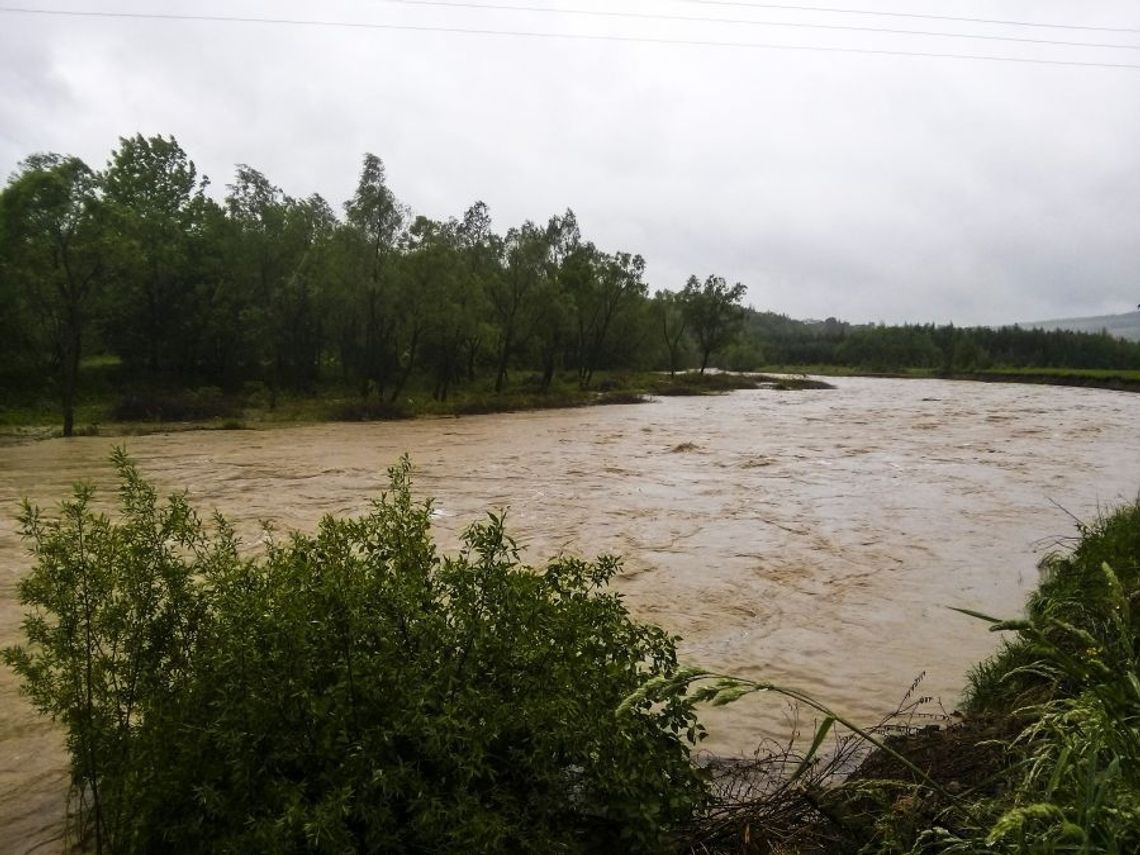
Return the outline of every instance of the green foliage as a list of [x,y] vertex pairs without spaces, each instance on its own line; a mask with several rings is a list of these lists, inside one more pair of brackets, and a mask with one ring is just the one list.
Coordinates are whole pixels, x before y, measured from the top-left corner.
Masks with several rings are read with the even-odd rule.
[[[365,154],[355,191],[339,213],[320,196],[292,197],[252,166],[239,164],[221,205],[206,195],[208,182],[173,136],[122,137],[102,172],[94,172],[75,157],[38,153],[22,163],[0,195],[0,404],[0,423],[45,418],[48,407],[63,408],[65,434],[72,433],[78,409],[95,393],[81,361],[92,354],[117,360],[124,383],[172,400],[200,387],[218,387],[231,396],[249,383],[261,384],[269,411],[296,409],[299,400],[351,390],[364,413],[398,404],[415,388],[439,403],[473,388],[508,396],[537,372],[539,392],[554,390],[563,374],[585,391],[602,372],[721,368],[750,372],[766,366],[827,366],[879,372],[913,371],[1017,380],[1048,370],[1048,381],[1135,389],[1140,345],[1104,334],[923,325],[852,325],[838,320],[802,321],[742,307],[746,288],[713,275],[649,296],[645,258],[627,251],[605,251],[586,238],[573,211],[495,232],[487,205],[478,201],[459,218],[416,217],[395,195],[380,157]],[[115,393],[102,392],[93,420],[111,418]]]
[[0,205],[2,245],[0,249],[0,273],[7,282],[3,289],[14,291],[4,307],[22,321],[19,340],[24,350],[37,354],[26,358],[31,364],[40,363],[44,374],[58,385],[65,437],[73,434],[79,369],[85,336],[90,330],[92,302],[106,279],[105,209],[98,196],[98,177],[79,157],[40,153],[24,160],[5,188]]
[[524,566],[498,515],[469,527],[458,556],[438,556],[430,532],[431,505],[412,500],[408,461],[390,469],[391,487],[360,519],[324,518],[315,535],[270,536],[263,558],[242,558],[234,533],[219,516],[209,532],[181,496],[161,502],[121,451],[114,458],[121,480],[119,521],[92,512],[92,490],[81,487],[54,520],[27,506],[21,521],[37,562],[20,586],[28,643],[4,652],[36,706],[66,729],[81,830],[90,833],[99,851],[573,851],[608,847],[660,852],[672,827],[686,820],[703,799],[704,787],[689,760],[689,748],[703,734],[682,690],[618,705],[647,682],[668,680],[678,672],[673,639],[659,628],[632,622],[619,596],[605,588],[619,568],[616,558],[556,558],[540,570]]
[[[1004,711],[1020,706],[1027,696],[1050,697],[1058,693],[1075,691],[1090,679],[1099,679],[1096,672],[1074,682],[1074,674],[1091,649],[1110,670],[1125,669],[1135,663],[1131,640],[1138,636],[1136,599],[1140,594],[1140,503],[1133,503],[1101,517],[1091,524],[1078,526],[1079,537],[1071,552],[1050,554],[1041,562],[1042,583],[1030,598],[1027,610],[1029,623],[991,659],[979,665],[972,673],[965,705],[970,712]],[[1040,655],[1067,657],[1065,668],[1038,668]]]
[[[840,852],[864,855],[993,855],[1053,855],[1059,853],[1118,855],[1140,851],[1140,641],[1136,620],[1140,583],[1140,504],[1131,504],[1084,527],[1071,552],[1048,557],[1042,584],[1031,599],[1025,619],[1002,620],[964,609],[957,610],[990,624],[992,631],[1014,634],[1000,652],[972,672],[967,719],[942,730],[883,740],[880,731],[858,727],[809,696],[783,686],[687,669],[644,685],[629,701],[685,686],[693,700],[720,706],[757,693],[780,694],[823,715],[810,746],[798,758],[787,751],[774,759],[782,778],[745,803],[716,803],[699,822],[695,850],[765,852]],[[838,724],[876,749],[850,778],[837,785],[820,779],[821,748]],[[772,760],[761,759],[751,774],[762,774]],[[850,749],[837,742],[834,757]]]
[[126,363],[154,372],[190,361],[200,329],[196,329],[194,306],[197,254],[203,249],[198,236],[209,207],[204,192],[208,182],[198,177],[195,165],[173,137],[158,136],[146,138],[139,134],[121,140],[99,182],[108,215],[108,251],[115,274],[115,287],[111,289],[102,312],[104,336]]
[[680,294],[681,310],[685,318],[687,326],[694,338],[700,355],[700,373],[704,373],[713,355],[723,349],[736,338],[743,316],[741,304],[747,289],[741,282],[729,287],[723,276],[709,275],[702,286],[696,276],[691,276]]
[[1026,723],[1008,748],[1020,761],[1005,797],[998,805],[978,806],[998,815],[990,824],[979,824],[976,836],[946,841],[952,852],[1051,853],[1055,852],[1122,853],[1140,850],[1140,636],[1137,632],[1136,606],[1140,587],[1140,505],[1134,503],[1079,529],[1082,536],[1070,554],[1049,556],[1043,563],[1045,578],[1031,599],[1025,620],[1003,621],[987,618],[993,630],[1015,632],[1017,638],[973,672],[966,706],[974,712],[1014,716]]
[[37,709],[64,725],[79,809],[79,830],[92,835],[99,851],[129,851],[136,848],[135,808],[162,770],[154,751],[162,751],[162,738],[177,736],[162,723],[180,717],[179,701],[192,678],[191,658],[206,611],[196,580],[214,566],[236,559],[236,548],[225,530],[212,545],[204,540],[200,523],[181,496],[160,505],[155,490],[141,480],[120,451],[114,461],[121,477],[120,500],[124,519],[120,525],[90,511],[93,490],[80,486],[55,519],[45,519],[38,509],[25,504],[20,520],[22,535],[32,542],[38,564],[19,584],[21,603],[31,608],[23,624],[28,645],[4,650],[5,661],[23,678],[24,689]]

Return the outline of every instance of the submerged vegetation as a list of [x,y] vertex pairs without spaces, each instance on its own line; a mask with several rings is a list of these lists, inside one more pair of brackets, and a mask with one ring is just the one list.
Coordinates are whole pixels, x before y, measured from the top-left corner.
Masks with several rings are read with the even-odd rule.
[[[714,395],[742,389],[801,390],[834,388],[827,382],[805,376],[686,372],[674,374],[639,372],[598,372],[592,387],[584,390],[574,379],[555,379],[544,391],[536,377],[526,378],[496,394],[488,384],[472,384],[451,394],[446,401],[436,400],[414,385],[400,401],[363,398],[348,389],[332,387],[310,396],[281,396],[274,407],[269,407],[263,388],[255,384],[241,392],[228,393],[214,386],[183,391],[140,389],[123,396],[111,407],[98,395],[83,399],[77,409],[73,435],[135,434],[176,429],[253,429],[293,423],[374,421],[470,415],[606,405],[648,403],[660,397]],[[56,437],[60,431],[43,426],[51,414],[41,407],[0,412],[0,435]],[[95,367],[105,375],[104,388],[112,387],[117,366]]]
[[[430,532],[431,503],[413,500],[407,460],[390,470],[391,487],[361,519],[324,519],[315,535],[267,533],[264,554],[246,558],[224,518],[205,526],[181,495],[162,501],[119,451],[120,511],[116,521],[92,511],[92,490],[81,487],[54,519],[26,506],[20,523],[37,561],[20,586],[27,642],[4,652],[36,707],[63,725],[71,758],[73,836],[100,851],[648,851],[830,853],[1126,853],[1140,850],[1140,503],[1081,526],[1072,544],[1043,561],[1043,580],[1021,619],[966,614],[1010,639],[972,672],[962,714],[931,713],[913,685],[898,713],[869,730],[796,689],[679,666],[672,636],[634,620],[607,584],[619,570],[617,559],[556,558],[540,569],[524,566],[497,515],[469,527],[458,556],[437,555]],[[739,703],[758,694],[792,699],[817,722],[810,747],[792,743],[758,760],[728,761],[689,756],[704,733],[696,715],[701,704]]]

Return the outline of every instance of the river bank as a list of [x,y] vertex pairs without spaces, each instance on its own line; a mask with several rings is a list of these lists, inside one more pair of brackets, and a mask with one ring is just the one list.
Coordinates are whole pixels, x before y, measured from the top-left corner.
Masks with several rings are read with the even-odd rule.
[[[776,851],[809,855],[871,853],[1044,853],[1048,852],[1121,853],[1140,850],[1140,621],[1133,611],[1140,600],[1140,503],[1131,503],[1077,526],[1078,536],[1045,556],[1040,565],[1042,583],[1030,596],[1024,614],[1010,620],[962,610],[1007,638],[1000,649],[971,669],[961,710],[930,724],[912,716],[921,699],[864,734],[847,734],[823,760],[805,755],[790,748],[721,773],[722,800],[698,824],[686,848],[699,852],[767,853]],[[759,787],[748,779],[775,776]]]
[[[523,383],[499,392],[483,387],[463,388],[441,401],[416,388],[394,402],[377,396],[364,397],[334,386],[306,395],[282,395],[271,398],[258,385],[239,393],[208,387],[185,389],[130,387],[118,392],[113,382],[106,379],[78,407],[75,434],[81,436],[127,436],[193,430],[239,430],[312,423],[394,421],[422,418],[444,418],[651,402],[653,398],[716,395],[736,390],[763,389],[786,391],[833,388],[830,383],[802,375],[775,375],[722,372],[680,372],[674,375],[650,373],[603,373],[587,388],[572,380],[559,381],[542,390],[540,382]],[[50,438],[62,435],[52,403],[41,401],[0,410],[0,442]]]
[[1132,392],[1140,392],[1140,370],[1053,368],[998,368],[969,371],[945,371],[918,368],[895,371],[876,371],[833,365],[771,365],[763,370],[769,373],[829,377],[853,376],[894,379],[938,379],[992,383],[1011,383],[1062,386]]
[[[833,388],[826,378],[925,379],[1060,386],[1140,393],[1140,371],[1085,369],[1000,369],[966,372],[944,372],[927,369],[910,369],[898,372],[870,371],[835,365],[770,366],[761,372],[679,372],[674,375],[655,372],[600,372],[588,388],[571,378],[559,379],[543,390],[537,377],[497,392],[486,386],[461,387],[445,400],[435,400],[427,390],[414,388],[394,402],[379,396],[364,397],[333,384],[307,394],[269,395],[264,387],[255,383],[240,393],[211,387],[181,389],[133,385],[120,390],[114,379],[113,366],[98,364],[89,370],[96,380],[77,408],[76,436],[133,436],[182,431],[263,429],[288,425],[330,422],[394,421],[421,418],[443,418],[650,402],[653,398],[720,394],[732,391],[765,388],[787,391]],[[0,409],[0,444],[61,436],[54,403],[39,397]]]

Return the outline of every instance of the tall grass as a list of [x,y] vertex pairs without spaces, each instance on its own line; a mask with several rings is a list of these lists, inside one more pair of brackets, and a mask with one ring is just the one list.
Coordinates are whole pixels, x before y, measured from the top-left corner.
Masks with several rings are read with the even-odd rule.
[[[893,740],[848,724],[847,732],[872,744],[875,750],[853,776],[838,784],[819,778],[821,744],[834,725],[844,724],[842,717],[807,695],[765,683],[720,678],[696,692],[696,698],[719,705],[762,691],[789,696],[824,716],[812,745],[777,785],[761,789],[741,803],[710,808],[693,852],[913,853],[1040,855],[1071,853],[1118,855],[1140,852],[1140,530],[1140,504],[1131,504],[1080,527],[1070,549],[1050,555],[1042,564],[1043,578],[1021,619],[1005,620],[971,611],[965,612],[1009,636],[1000,651],[971,672],[962,722],[935,733],[916,733]],[[711,675],[684,671],[673,678],[693,682]],[[735,834],[725,835],[725,816],[733,819]]]

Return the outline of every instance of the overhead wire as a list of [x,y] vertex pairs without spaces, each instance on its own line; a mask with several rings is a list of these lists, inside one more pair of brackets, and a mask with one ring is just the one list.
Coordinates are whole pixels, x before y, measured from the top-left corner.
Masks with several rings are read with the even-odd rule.
[[12,14],[99,19],[127,19],[182,22],[297,26],[365,30],[460,34],[467,35],[665,45],[782,51],[801,51],[823,53],[945,59],[1050,66],[1140,70],[1140,64],[1034,57],[1022,57],[979,54],[813,45],[793,45],[777,43],[623,35],[512,30],[436,25],[424,25],[307,19],[172,13],[126,12],[103,10],[69,10],[0,6],[0,14]]
[[826,13],[916,19],[950,22],[1052,29],[1075,30],[1124,33],[1140,33],[1140,27],[1084,25],[1067,23],[1063,24],[1047,22],[944,15],[921,13],[870,10],[845,7],[809,6],[794,4],[760,3],[741,0],[676,0],[697,5]]
[[798,29],[873,33],[1007,42],[1040,45],[1128,50],[1140,50],[1140,44],[1124,44],[1054,40],[1024,37],[890,28],[853,25],[729,18],[621,11],[472,2],[468,0],[374,0],[379,2],[417,7],[441,7],[446,8],[589,16],[616,19],[651,20],[697,23],[714,23]]

